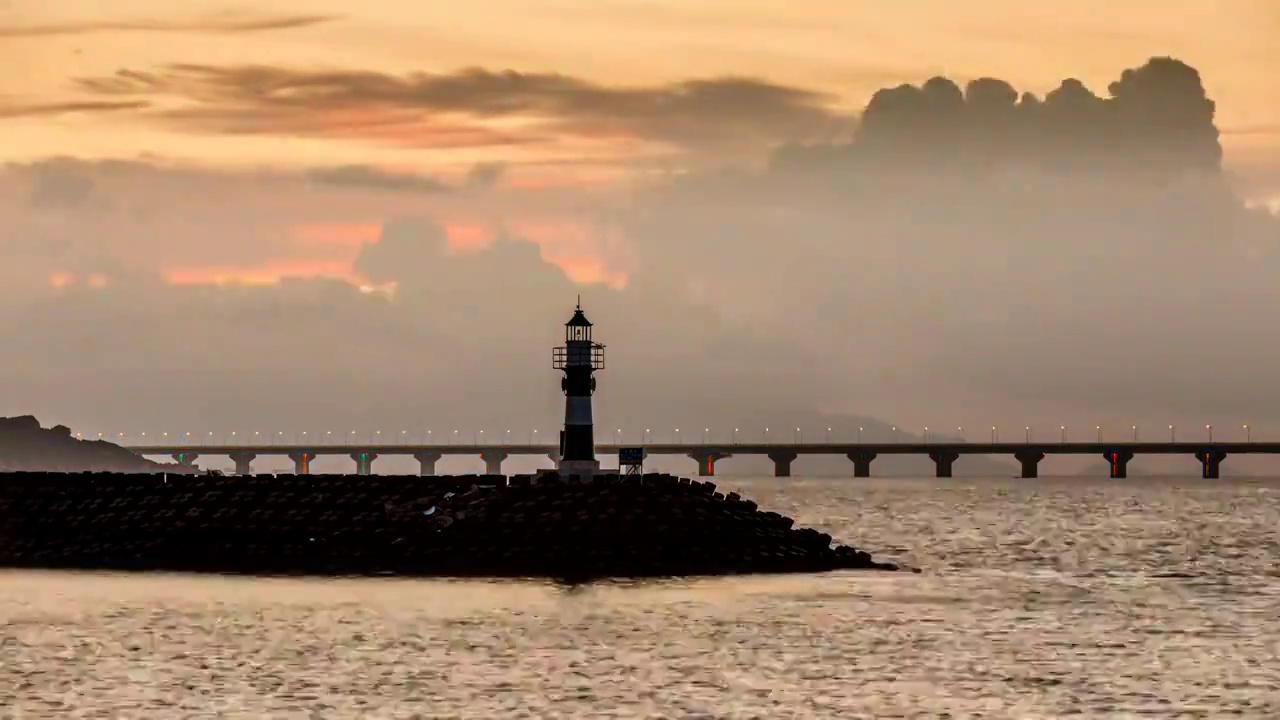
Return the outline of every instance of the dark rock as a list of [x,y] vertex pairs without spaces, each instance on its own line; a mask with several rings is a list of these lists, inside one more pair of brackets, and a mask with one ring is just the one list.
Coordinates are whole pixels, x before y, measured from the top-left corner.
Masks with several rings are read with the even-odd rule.
[[536,484],[515,477],[509,486],[486,476],[420,478],[351,476],[247,477],[13,473],[0,476],[0,566],[321,575],[385,573],[424,576],[548,577],[582,581],[598,578],[808,572],[842,569],[897,569],[893,564],[875,562],[868,553],[844,546],[832,548],[830,535],[810,529],[792,529],[792,519],[759,510],[750,501],[722,502],[710,483],[684,484],[669,476],[646,476],[645,483],[623,483],[614,475],[589,484],[564,483],[544,474]]

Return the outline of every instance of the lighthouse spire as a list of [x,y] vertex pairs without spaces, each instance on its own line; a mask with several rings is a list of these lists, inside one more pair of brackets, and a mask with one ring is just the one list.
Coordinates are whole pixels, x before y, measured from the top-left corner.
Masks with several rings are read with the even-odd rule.
[[594,437],[591,398],[596,385],[593,373],[604,368],[604,346],[592,340],[592,325],[583,312],[579,294],[573,315],[565,325],[565,344],[553,350],[553,367],[564,372],[561,385],[566,397],[565,424],[560,436],[560,455],[559,470],[562,476],[588,479],[599,470],[599,464],[594,455]]

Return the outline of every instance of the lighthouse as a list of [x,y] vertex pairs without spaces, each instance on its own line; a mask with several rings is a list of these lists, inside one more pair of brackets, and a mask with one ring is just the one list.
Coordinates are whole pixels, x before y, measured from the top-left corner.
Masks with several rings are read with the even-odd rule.
[[566,396],[564,429],[560,433],[560,455],[559,472],[563,477],[578,476],[585,479],[599,471],[599,464],[594,455],[594,440],[591,397],[595,389],[594,371],[604,369],[604,346],[593,341],[591,324],[583,313],[579,299],[574,314],[565,326],[565,345],[553,349],[553,367],[564,372],[560,385]]

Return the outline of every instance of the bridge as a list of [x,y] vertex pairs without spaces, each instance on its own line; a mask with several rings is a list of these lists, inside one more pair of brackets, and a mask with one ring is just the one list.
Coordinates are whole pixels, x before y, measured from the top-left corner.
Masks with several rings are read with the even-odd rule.
[[[878,443],[670,443],[637,445],[648,455],[678,455],[697,460],[700,476],[714,476],[716,462],[734,456],[765,456],[773,461],[776,477],[790,477],[792,463],[801,455],[845,456],[853,463],[854,477],[870,477],[873,460],[882,455],[925,455],[935,462],[937,478],[951,477],[954,463],[963,455],[1011,456],[1020,464],[1022,478],[1038,478],[1038,463],[1049,455],[1096,455],[1108,461],[1111,478],[1126,478],[1128,462],[1138,455],[1191,455],[1201,463],[1203,478],[1219,478],[1221,465],[1230,454],[1280,454],[1280,442],[1023,442],[910,442]],[[373,461],[382,456],[411,456],[420,462],[422,476],[434,475],[436,462],[444,456],[478,456],[484,461],[487,474],[502,475],[502,462],[510,456],[544,456],[558,462],[558,446],[541,444],[364,444],[283,444],[131,445],[126,448],[141,456],[169,456],[182,465],[192,465],[199,456],[227,456],[234,462],[237,474],[249,474],[253,460],[262,456],[285,456],[293,460],[296,474],[310,474],[310,462],[319,456],[348,456],[355,462],[357,474],[372,474]],[[596,452],[616,456],[619,447],[638,447],[635,444],[596,444]]]

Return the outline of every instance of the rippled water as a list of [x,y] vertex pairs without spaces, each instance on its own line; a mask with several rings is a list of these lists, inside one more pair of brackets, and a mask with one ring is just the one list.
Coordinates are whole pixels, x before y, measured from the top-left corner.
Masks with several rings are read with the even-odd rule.
[[576,717],[828,718],[1280,717],[1280,481],[1196,480],[721,480],[720,484],[883,557],[922,566],[924,574],[837,574],[819,577],[730,579],[567,591],[536,584],[276,580],[21,573],[0,574],[0,717],[543,718]]

